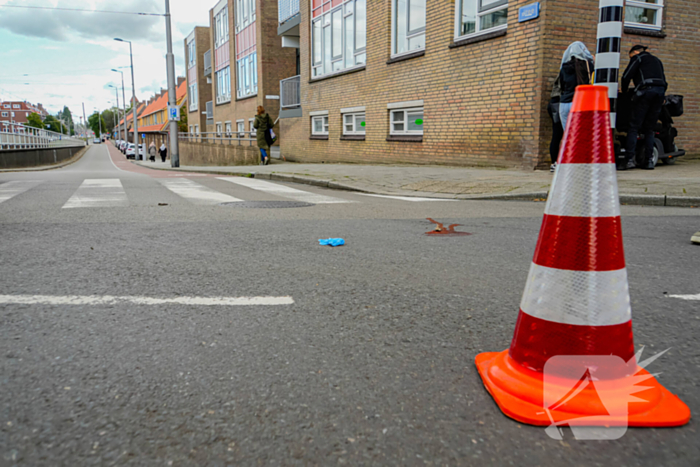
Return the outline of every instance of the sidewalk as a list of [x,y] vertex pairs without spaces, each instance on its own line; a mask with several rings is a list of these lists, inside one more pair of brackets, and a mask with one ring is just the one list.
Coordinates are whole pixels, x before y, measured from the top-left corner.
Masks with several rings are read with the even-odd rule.
[[[251,176],[256,178],[289,181],[332,188],[388,195],[430,197],[454,199],[502,199],[529,200],[546,198],[553,176],[547,171],[532,171],[434,166],[398,166],[339,164],[304,164],[284,162],[274,160],[270,166],[228,166],[206,167],[183,166],[173,170],[169,163],[136,162],[141,165],[155,169]],[[654,171],[636,169],[617,173],[621,202],[627,204],[667,206],[700,206],[700,160],[685,160],[681,158],[672,166],[659,165]]]

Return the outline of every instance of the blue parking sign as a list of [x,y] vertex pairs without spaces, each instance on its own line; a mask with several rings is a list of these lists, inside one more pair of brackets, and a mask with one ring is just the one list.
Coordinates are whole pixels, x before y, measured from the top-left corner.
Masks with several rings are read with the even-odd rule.
[[535,19],[539,17],[540,9],[540,4],[541,3],[537,2],[532,4],[524,6],[519,9],[518,21],[523,22]]

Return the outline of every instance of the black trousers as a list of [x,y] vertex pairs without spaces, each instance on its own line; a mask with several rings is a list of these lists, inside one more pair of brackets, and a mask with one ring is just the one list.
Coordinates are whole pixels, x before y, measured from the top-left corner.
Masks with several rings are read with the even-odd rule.
[[[550,144],[550,156],[552,164],[557,162],[560,146],[562,140],[564,135],[564,129],[558,114],[558,103],[550,103],[547,108],[548,112],[553,123],[553,132]],[[556,105],[556,110],[552,107]],[[557,117],[555,121],[555,111]]]
[[651,87],[637,92],[641,94],[634,97],[632,104],[632,109],[626,143],[626,155],[628,160],[635,157],[638,135],[640,131],[644,134],[644,150],[642,164],[646,166],[652,157],[653,153],[655,134],[655,129],[663,104],[665,96],[665,91],[663,87]]

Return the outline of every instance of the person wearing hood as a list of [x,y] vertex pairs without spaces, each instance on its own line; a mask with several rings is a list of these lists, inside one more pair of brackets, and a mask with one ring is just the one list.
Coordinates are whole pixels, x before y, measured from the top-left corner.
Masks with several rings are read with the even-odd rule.
[[151,142],[148,149],[149,156],[149,160],[150,160],[155,163],[155,159],[157,151],[156,147],[155,142]]
[[654,129],[659,118],[665,98],[665,92],[668,87],[662,62],[647,51],[647,47],[642,45],[634,45],[629,52],[630,61],[622,77],[621,84],[622,93],[627,93],[631,80],[635,86],[632,98],[632,109],[624,152],[625,162],[618,165],[618,169],[625,170],[630,159],[634,160],[636,150],[638,134],[640,130],[644,133],[644,157],[641,169],[654,170],[653,154],[655,134]]
[[587,48],[584,43],[578,41],[571,44],[564,53],[558,78],[561,88],[559,111],[562,128],[566,129],[568,118],[572,105],[576,87],[580,85],[586,85],[591,83],[592,75],[594,71],[594,58]]
[[258,146],[261,152],[261,165],[268,165],[270,161],[270,156],[267,151],[269,151],[270,147],[267,141],[266,136],[267,132],[274,127],[274,123],[269,115],[262,106],[257,106],[257,114],[255,118],[253,127],[256,129],[256,137]]
[[167,147],[164,142],[163,142],[159,149],[160,154],[162,161],[162,162],[166,162],[167,152]]

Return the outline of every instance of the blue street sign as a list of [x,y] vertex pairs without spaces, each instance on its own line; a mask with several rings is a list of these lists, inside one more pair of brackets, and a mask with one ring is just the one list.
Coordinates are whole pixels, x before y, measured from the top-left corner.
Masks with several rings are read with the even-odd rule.
[[142,139],[145,139],[146,137],[146,135],[145,134],[141,134]]
[[537,2],[532,4],[524,6],[519,9],[518,21],[523,22],[535,19],[539,17],[540,9],[540,4],[541,3]]

